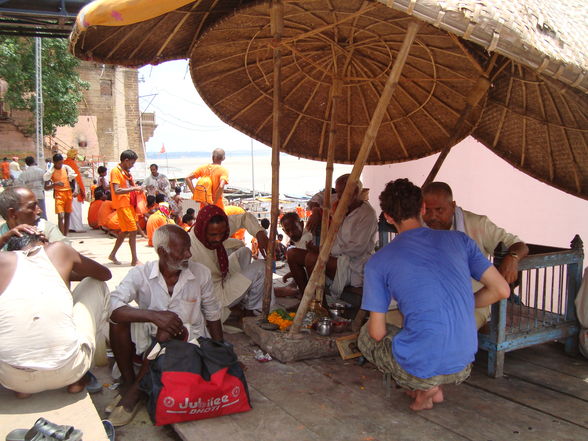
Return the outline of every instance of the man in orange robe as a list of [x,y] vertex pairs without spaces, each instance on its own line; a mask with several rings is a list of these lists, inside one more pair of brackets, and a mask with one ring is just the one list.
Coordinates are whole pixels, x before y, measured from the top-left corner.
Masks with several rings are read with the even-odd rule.
[[94,193],[94,200],[90,204],[88,211],[88,224],[91,228],[95,229],[99,229],[99,223],[98,214],[99,210],[105,199],[105,195],[101,188],[97,188]]
[[116,254],[118,250],[127,236],[129,237],[129,244],[132,258],[131,265],[135,266],[140,263],[137,257],[136,246],[137,225],[135,208],[131,205],[131,193],[137,191],[142,191],[141,187],[135,185],[130,169],[134,166],[138,156],[133,150],[124,150],[120,156],[120,163],[112,169],[110,176],[110,182],[112,202],[112,206],[117,210],[117,214],[120,230],[113,248],[109,256],[109,260],[116,264],[121,264],[116,258]]
[[67,153],[67,157],[64,161],[64,164],[70,167],[76,174],[76,181],[77,191],[73,192],[72,211],[70,218],[70,227],[73,232],[84,232],[83,220],[82,219],[83,204],[86,197],[85,192],[85,188],[83,182],[82,175],[76,162],[77,150],[72,148]]
[[[228,183],[228,173],[227,169],[221,166],[222,162],[225,158],[225,151],[217,147],[212,154],[212,163],[197,168],[192,174],[185,178],[186,183],[190,190],[192,191],[194,200],[199,200],[197,197],[197,192],[192,180],[196,178],[204,177],[208,177],[212,180],[211,196],[210,203],[224,210],[223,193],[225,187]],[[201,208],[207,204],[201,202]]]
[[67,236],[69,229],[70,217],[72,210],[73,195],[77,190],[75,179],[77,175],[72,168],[64,163],[64,159],[62,155],[58,153],[53,156],[53,165],[45,174],[43,178],[45,182],[45,190],[54,190],[55,208],[55,212],[58,216],[58,226],[63,235]]
[[170,218],[171,211],[170,210],[169,204],[165,202],[161,202],[157,211],[149,217],[146,228],[147,232],[148,240],[148,246],[153,246],[152,240],[155,231],[162,226],[168,224],[172,224],[176,223]]

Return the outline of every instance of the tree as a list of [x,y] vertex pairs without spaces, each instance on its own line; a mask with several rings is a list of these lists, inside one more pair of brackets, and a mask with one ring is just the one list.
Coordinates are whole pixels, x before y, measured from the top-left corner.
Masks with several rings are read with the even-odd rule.
[[[76,68],[81,62],[67,52],[67,41],[62,39],[51,39],[43,38],[42,43],[42,49],[43,101],[44,105],[43,122],[43,134],[52,136],[58,126],[75,125],[78,118],[78,104],[83,98],[83,90],[89,88],[89,84],[81,80]],[[34,38],[0,36],[0,75],[8,84],[8,89],[3,100],[13,109],[35,111],[35,67]],[[34,132],[34,121],[31,121],[30,127],[25,128],[30,133]]]

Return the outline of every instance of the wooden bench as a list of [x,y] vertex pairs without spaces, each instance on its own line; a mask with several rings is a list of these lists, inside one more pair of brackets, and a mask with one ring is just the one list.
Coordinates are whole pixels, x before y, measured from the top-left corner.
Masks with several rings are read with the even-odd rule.
[[[503,375],[504,356],[506,352],[554,340],[565,340],[565,352],[574,353],[577,349],[577,337],[579,329],[574,302],[581,282],[583,266],[583,246],[581,238],[576,235],[568,249],[529,244],[530,254],[519,262],[519,276],[510,297],[492,305],[491,321],[478,333],[479,348],[488,351],[488,375],[496,378]],[[506,253],[505,247],[501,243],[495,252],[494,259],[495,265],[499,265],[501,260]]]

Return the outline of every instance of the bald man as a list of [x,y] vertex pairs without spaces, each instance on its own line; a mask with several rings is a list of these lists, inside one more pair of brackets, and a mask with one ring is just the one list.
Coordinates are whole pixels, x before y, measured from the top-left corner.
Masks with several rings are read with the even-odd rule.
[[[438,230],[455,230],[463,232],[475,241],[482,253],[487,257],[491,256],[498,244],[502,242],[508,249],[507,254],[503,259],[498,269],[500,273],[509,284],[517,281],[518,265],[519,261],[528,255],[528,246],[516,236],[495,225],[487,216],[480,215],[467,211],[456,205],[451,188],[447,183],[437,181],[424,186],[422,190],[426,209],[423,219],[428,227]],[[482,308],[477,308],[475,312],[476,322],[478,329],[486,323],[490,315],[490,306]],[[475,293],[481,286],[473,280],[473,289]]]

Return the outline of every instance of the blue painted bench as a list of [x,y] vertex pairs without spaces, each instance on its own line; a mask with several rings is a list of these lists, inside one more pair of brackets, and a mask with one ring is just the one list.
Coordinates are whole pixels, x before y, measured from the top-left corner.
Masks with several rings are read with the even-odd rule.
[[[577,338],[579,329],[574,302],[581,283],[583,267],[583,246],[581,238],[576,235],[569,249],[542,246],[529,244],[529,255],[519,262],[519,276],[512,289],[511,297],[492,305],[491,321],[478,333],[479,348],[488,351],[488,375],[495,378],[503,375],[505,353],[514,350],[554,340],[565,341],[565,352],[571,354],[577,351]],[[494,252],[494,262],[497,266],[507,251],[501,243]]]

